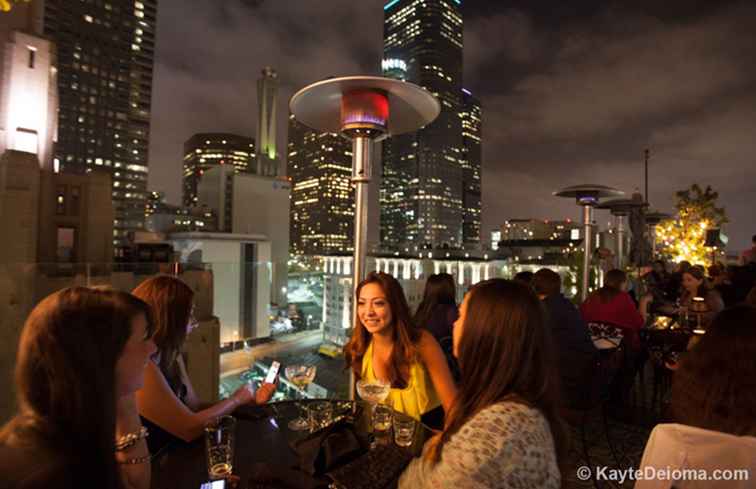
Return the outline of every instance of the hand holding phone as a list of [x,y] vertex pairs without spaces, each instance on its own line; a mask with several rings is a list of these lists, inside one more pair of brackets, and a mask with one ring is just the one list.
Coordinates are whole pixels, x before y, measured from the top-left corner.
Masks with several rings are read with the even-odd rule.
[[270,368],[268,373],[263,383],[273,384],[276,382],[277,378],[280,368],[281,364],[277,361],[273,361]]

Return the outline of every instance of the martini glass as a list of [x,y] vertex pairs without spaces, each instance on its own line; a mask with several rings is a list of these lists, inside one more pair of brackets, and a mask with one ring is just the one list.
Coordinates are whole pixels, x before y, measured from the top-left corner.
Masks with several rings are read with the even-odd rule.
[[[306,398],[304,391],[307,385],[313,382],[316,374],[317,367],[313,365],[292,365],[286,367],[285,372],[287,379],[299,389],[302,399]],[[299,417],[289,422],[288,428],[293,431],[301,431],[309,429],[309,422],[304,416],[301,403],[297,403],[300,412]]]
[[359,396],[369,404],[370,408],[370,428],[373,430],[375,406],[383,401],[388,397],[391,388],[391,384],[378,379],[371,381],[363,380],[358,381],[356,386]]

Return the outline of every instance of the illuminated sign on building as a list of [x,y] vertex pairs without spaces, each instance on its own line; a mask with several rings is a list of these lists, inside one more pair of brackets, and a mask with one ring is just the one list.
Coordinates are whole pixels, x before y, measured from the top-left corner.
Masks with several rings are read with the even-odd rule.
[[400,59],[383,59],[382,62],[382,70],[385,71],[394,70],[407,71],[407,66],[406,62]]

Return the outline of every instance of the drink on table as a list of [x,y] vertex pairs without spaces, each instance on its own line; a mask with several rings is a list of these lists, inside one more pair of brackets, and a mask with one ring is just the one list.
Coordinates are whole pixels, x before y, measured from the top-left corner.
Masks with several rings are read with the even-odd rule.
[[224,478],[232,474],[233,466],[235,434],[235,428],[236,420],[231,416],[222,416],[208,423],[205,428],[206,450],[208,473],[211,479],[217,479]]
[[[313,382],[317,371],[317,367],[313,365],[293,365],[285,367],[286,378],[300,390],[303,398],[306,397],[305,393],[306,386]],[[300,416],[296,419],[290,421],[288,425],[289,429],[293,431],[302,431],[310,428],[309,420],[305,418],[302,412],[302,406],[299,402]]]
[[395,413],[393,417],[394,441],[398,446],[405,447],[412,445],[414,437],[416,422],[412,417],[399,413]]
[[373,428],[376,433],[389,431],[391,429],[393,410],[388,406],[378,404],[375,408],[373,416]]
[[360,380],[357,384],[358,393],[362,399],[373,405],[383,402],[388,396],[390,392],[391,386],[389,383],[385,383],[381,381],[367,382],[369,381]]

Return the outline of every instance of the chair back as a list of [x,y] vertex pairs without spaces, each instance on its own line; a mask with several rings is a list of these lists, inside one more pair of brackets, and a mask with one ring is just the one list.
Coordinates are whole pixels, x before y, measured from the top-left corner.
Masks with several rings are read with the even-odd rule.
[[[756,472],[756,437],[734,435],[678,424],[659,424],[652,431],[645,448],[640,465],[640,469],[645,478],[636,482],[635,489],[699,489],[715,487],[719,489],[745,489],[754,487],[753,477]],[[729,480],[694,480],[701,475],[731,479]],[[653,472],[671,475],[664,480],[660,477],[647,478]],[[674,475],[682,476],[675,480]]]
[[599,322],[588,322],[587,324],[593,341],[596,348],[601,350],[605,349],[618,348],[624,337],[623,329],[609,323]]

